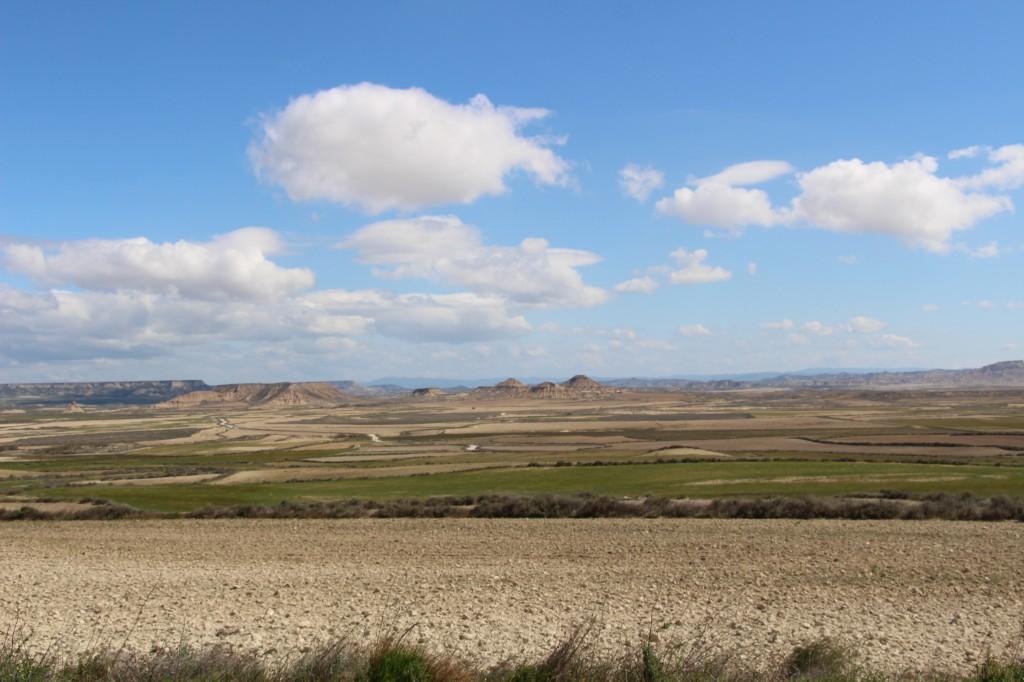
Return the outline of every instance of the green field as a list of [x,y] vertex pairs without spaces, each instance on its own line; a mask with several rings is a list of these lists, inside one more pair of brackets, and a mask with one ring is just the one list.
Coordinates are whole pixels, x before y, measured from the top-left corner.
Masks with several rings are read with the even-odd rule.
[[[754,396],[745,393],[683,394],[639,394],[613,400],[547,401],[401,400],[310,409],[187,411],[98,411],[75,416],[42,411],[7,416],[0,426],[0,503],[19,504],[26,500],[105,499],[152,511],[179,512],[210,506],[255,505],[365,498],[386,499],[495,494],[579,494],[705,498],[740,496],[852,496],[886,491],[1024,496],[1024,421],[1021,392],[855,393],[795,391]],[[164,482],[146,486],[126,485],[126,479],[191,475],[215,476],[218,480]],[[863,436],[913,438],[878,445],[842,441]]]
[[72,499],[88,496],[104,498],[152,511],[191,511],[208,505],[221,506],[248,504],[272,505],[284,501],[327,501],[353,497],[376,498],[414,498],[449,495],[569,493],[590,493],[617,496],[712,497],[743,495],[849,495],[894,490],[916,493],[937,492],[971,492],[981,495],[1024,495],[1024,468],[1008,467],[798,461],[792,462],[724,462],[509,469],[351,480],[237,485],[166,485],[137,488],[110,486],[66,487],[35,491],[40,495]]

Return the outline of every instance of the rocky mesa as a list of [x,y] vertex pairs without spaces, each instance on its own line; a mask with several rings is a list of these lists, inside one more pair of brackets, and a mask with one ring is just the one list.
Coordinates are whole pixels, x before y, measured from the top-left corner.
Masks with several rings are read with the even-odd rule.
[[593,397],[602,397],[621,392],[621,389],[612,388],[583,375],[577,375],[564,382],[558,383],[547,381],[532,385],[526,384],[514,378],[509,378],[494,385],[480,387],[470,392],[470,396],[480,398],[527,398],[550,399],[573,399]]
[[278,383],[231,384],[215,386],[207,390],[194,391],[157,404],[156,408],[186,409],[195,407],[216,405],[254,407],[285,407],[328,406],[350,401],[350,397],[330,384],[315,382],[305,382],[299,383],[284,382]]

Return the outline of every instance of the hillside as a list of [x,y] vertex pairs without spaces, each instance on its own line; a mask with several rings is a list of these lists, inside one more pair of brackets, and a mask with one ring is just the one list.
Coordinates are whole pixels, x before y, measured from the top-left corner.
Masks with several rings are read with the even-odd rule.
[[268,407],[328,406],[348,401],[350,397],[328,383],[297,383],[283,382],[268,384],[257,383],[249,384],[227,384],[185,394],[156,405],[157,408],[185,409],[202,406],[223,405],[227,406]]
[[561,383],[546,381],[531,385],[526,384],[514,378],[510,378],[491,386],[483,386],[469,392],[468,396],[482,398],[528,398],[551,399],[568,399],[590,397],[601,397],[616,393],[620,390],[600,383],[584,375],[577,375],[566,381]]
[[402,395],[408,390],[400,386],[387,384],[373,385],[367,385],[351,380],[335,380],[321,383],[328,384],[348,395],[354,397],[364,397],[368,398],[379,397],[390,397]]
[[761,385],[776,387],[872,388],[878,387],[891,388],[991,388],[1024,387],[1024,361],[1003,361],[975,369],[945,370],[940,369],[902,372],[882,372],[862,374],[851,374],[845,373],[810,376],[782,376],[757,382]]
[[205,382],[198,380],[163,380],[157,381],[58,382],[54,383],[12,383],[0,384],[0,405],[28,407],[63,407],[73,403],[81,405],[148,405],[163,402],[184,394],[209,388]]
[[763,379],[742,381],[734,380],[722,380],[702,381],[698,380],[643,378],[614,380],[608,383],[614,386],[639,390],[685,391],[730,390],[749,388],[822,388],[862,389],[883,388],[891,389],[946,388],[970,389],[993,388],[1024,388],[1024,360],[996,362],[979,368],[952,370],[937,369],[927,370],[860,372],[837,372],[813,374],[803,373],[783,374]]

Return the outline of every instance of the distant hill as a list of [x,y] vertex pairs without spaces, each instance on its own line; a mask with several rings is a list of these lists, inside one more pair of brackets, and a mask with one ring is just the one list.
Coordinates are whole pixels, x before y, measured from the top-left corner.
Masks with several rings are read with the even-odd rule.
[[510,379],[485,382],[447,379],[391,379],[386,382],[365,385],[352,381],[293,383],[234,384],[212,387],[200,380],[111,381],[95,382],[13,383],[0,384],[0,408],[66,408],[70,406],[105,407],[157,405],[175,407],[214,403],[249,405],[330,405],[348,401],[352,397],[368,398],[396,397],[409,394],[412,389],[427,387],[439,388],[446,392],[482,397],[520,396],[547,397],[602,395],[625,389],[647,391],[711,391],[759,388],[882,389],[944,389],[1024,388],[1024,360],[1010,360],[971,369],[882,370],[842,369],[803,370],[787,373],[759,373],[728,375],[698,375],[661,378],[611,378],[599,381],[580,375],[561,383],[532,378],[525,381]]
[[337,380],[335,381],[322,382],[328,384],[353,397],[385,397],[399,395],[409,392],[405,387],[392,384],[367,385],[351,380]]
[[940,369],[898,372],[888,371],[862,374],[840,373],[812,375],[785,375],[757,382],[762,385],[777,387],[872,388],[876,387],[895,388],[975,388],[1024,387],[1024,361],[1016,360],[995,363],[976,369],[944,370]]
[[60,382],[56,383],[14,383],[0,384],[0,405],[24,407],[62,407],[72,404],[97,406],[138,405],[156,404],[190,392],[209,389],[209,385],[199,380],[157,380],[151,381]]
[[[464,378],[422,377],[382,377],[365,383],[370,388],[376,388],[399,387],[408,390],[425,387],[434,387],[449,390],[462,390],[472,387],[490,386],[500,382],[502,377]],[[523,381],[527,384],[534,384],[549,380],[549,377],[524,377]]]
[[158,404],[157,408],[185,409],[194,407],[222,405],[229,406],[262,407],[330,406],[349,401],[350,397],[328,383],[295,383],[285,382],[268,384],[228,384],[188,393]]
[[546,399],[596,397],[600,397],[618,393],[618,389],[606,386],[584,375],[577,375],[566,381],[561,383],[547,381],[529,385],[514,378],[510,378],[497,383],[492,386],[482,386],[469,392],[469,397],[486,398],[542,398]]
[[753,380],[704,380],[641,378],[610,380],[609,385],[637,390],[732,390],[744,388],[838,388],[860,389],[883,388],[959,388],[963,389],[984,388],[1024,388],[1024,361],[1016,360],[1000,362],[974,369],[945,370],[941,369],[897,371],[893,370],[873,371],[836,371],[821,373],[804,372],[784,374]]
[[411,393],[412,398],[437,398],[444,397],[448,395],[444,390],[436,387],[415,388]]

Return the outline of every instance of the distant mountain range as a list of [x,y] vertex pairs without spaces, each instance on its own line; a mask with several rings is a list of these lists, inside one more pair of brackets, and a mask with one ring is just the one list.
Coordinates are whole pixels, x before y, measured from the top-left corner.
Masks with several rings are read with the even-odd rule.
[[1024,360],[999,362],[976,369],[944,370],[880,370],[876,371],[830,370],[816,373],[812,370],[747,379],[738,377],[700,380],[665,378],[636,378],[607,380],[608,385],[639,390],[724,390],[744,388],[812,388],[832,389],[843,388],[860,389],[885,388],[1024,388]]
[[[196,393],[204,394],[181,402],[232,402],[248,404],[326,404],[345,401],[350,398],[383,398],[405,395],[413,389],[432,387],[448,392],[468,392],[477,388],[492,392],[508,380],[493,379],[469,380],[394,377],[363,384],[348,380],[267,384],[238,384],[213,387],[200,380],[33,383],[0,383],[0,407],[63,407],[71,404],[99,406],[155,405]],[[752,388],[886,389],[929,389],[1024,388],[1024,360],[997,362],[977,369],[945,370],[941,369],[913,370],[828,369],[780,373],[759,373],[728,375],[699,375],[657,378],[617,378],[600,380],[604,387],[653,391],[707,391]],[[522,382],[516,381],[515,391],[522,392],[541,385],[538,394],[556,395],[567,386],[572,390],[594,389],[587,377],[578,377],[559,384],[540,377],[531,377]]]
[[602,397],[616,393],[622,390],[607,386],[584,375],[577,375],[564,382],[558,383],[546,381],[530,385],[511,377],[492,386],[482,386],[468,392],[468,397],[483,398],[540,398],[544,399],[561,398],[571,398]]
[[349,401],[350,397],[331,384],[322,382],[282,382],[280,383],[258,383],[221,385],[180,395],[160,403],[155,407],[171,409],[183,409],[206,406],[283,407],[329,406]]
[[[788,372],[773,371],[763,372],[711,374],[679,374],[647,379],[612,377],[594,377],[598,381],[612,385],[625,381],[668,381],[711,382],[725,380],[747,382],[786,376],[846,374],[861,374],[922,371],[922,368],[891,369],[875,368],[809,368]],[[503,377],[493,377],[461,379],[434,377],[385,377],[356,385],[369,389],[382,389],[387,392],[392,392],[396,389],[413,389],[427,387],[446,389],[467,389],[495,385],[502,381]],[[563,377],[537,376],[525,376],[518,379],[527,384],[538,384],[547,381],[561,381]],[[357,384],[350,382],[331,382],[343,390],[347,389],[341,384]]]
[[0,384],[0,405],[19,406],[63,406],[73,403],[88,405],[143,405],[156,404],[193,391],[209,389],[208,385],[200,380],[158,380],[152,381],[69,382],[53,383],[14,383]]
[[[665,377],[597,378],[604,386],[638,390],[663,391],[692,390],[733,390],[743,388],[940,388],[1024,388],[1024,361],[1016,360],[996,363],[975,369],[946,370],[940,369],[812,368],[788,372],[763,372],[734,374],[680,375]],[[397,387],[409,389],[431,387],[452,391],[465,391],[475,387],[487,387],[502,383],[496,379],[457,380],[453,379],[393,377],[378,381],[387,383],[392,391]],[[527,384],[540,384],[548,380],[541,377],[530,377],[523,380]],[[371,387],[379,385],[376,381],[368,383]]]

